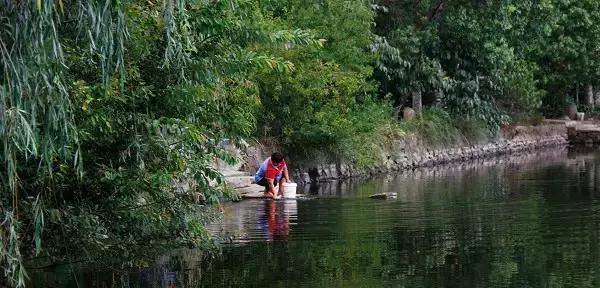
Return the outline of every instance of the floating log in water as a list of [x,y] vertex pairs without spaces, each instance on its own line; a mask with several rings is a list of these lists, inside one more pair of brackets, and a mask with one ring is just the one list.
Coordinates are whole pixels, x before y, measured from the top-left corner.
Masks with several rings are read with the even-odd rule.
[[380,193],[374,194],[370,196],[369,197],[369,198],[376,199],[393,199],[397,198],[397,193],[391,192],[387,192],[389,193]]

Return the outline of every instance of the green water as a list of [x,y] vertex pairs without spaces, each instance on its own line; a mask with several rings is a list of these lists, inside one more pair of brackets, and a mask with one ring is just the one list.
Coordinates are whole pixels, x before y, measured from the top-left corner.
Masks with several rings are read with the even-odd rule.
[[[577,153],[564,151],[545,151],[538,154],[419,170],[376,179],[347,182],[334,182],[306,191],[320,198],[311,200],[272,201],[252,200],[228,205],[222,222],[210,226],[211,232],[226,240],[221,256],[211,261],[202,260],[201,254],[193,251],[178,251],[160,258],[151,268],[125,273],[90,267],[59,267],[36,276],[36,287],[190,287],[600,287],[600,154],[596,152]],[[366,197],[377,192],[397,192],[398,199],[374,200]]]

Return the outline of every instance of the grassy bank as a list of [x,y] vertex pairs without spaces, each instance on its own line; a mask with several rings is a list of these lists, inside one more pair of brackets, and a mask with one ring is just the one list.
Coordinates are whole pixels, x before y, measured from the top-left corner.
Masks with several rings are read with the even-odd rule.
[[[348,117],[335,126],[323,125],[313,125],[303,128],[288,139],[272,138],[268,142],[270,147],[281,147],[292,160],[303,165],[309,165],[313,163],[332,163],[339,160],[351,163],[358,168],[370,167],[381,162],[386,151],[393,150],[398,147],[392,147],[406,138],[417,139],[425,148],[434,149],[451,146],[468,146],[491,141],[497,137],[497,133],[493,132],[483,122],[473,119],[468,119],[453,117],[447,112],[438,108],[426,108],[420,117],[409,120],[395,119],[392,107],[386,103],[373,101],[352,112]],[[341,117],[338,113],[331,112],[329,117]],[[338,123],[335,121],[328,121],[324,123]]]
[[453,117],[447,112],[438,108],[429,108],[424,110],[422,116],[410,121],[400,121],[398,125],[400,130],[408,134],[413,134],[423,140],[424,144],[433,148],[451,145],[456,145],[473,144],[488,141],[496,136],[494,132],[490,131],[486,125],[482,122],[474,119],[466,119],[457,117]]

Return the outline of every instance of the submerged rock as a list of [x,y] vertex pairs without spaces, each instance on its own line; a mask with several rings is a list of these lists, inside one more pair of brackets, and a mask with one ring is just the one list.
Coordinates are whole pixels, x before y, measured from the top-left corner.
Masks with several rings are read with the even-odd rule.
[[370,196],[369,197],[369,198],[374,199],[393,199],[397,198],[397,193],[391,192],[387,192],[389,193],[380,193],[374,194]]

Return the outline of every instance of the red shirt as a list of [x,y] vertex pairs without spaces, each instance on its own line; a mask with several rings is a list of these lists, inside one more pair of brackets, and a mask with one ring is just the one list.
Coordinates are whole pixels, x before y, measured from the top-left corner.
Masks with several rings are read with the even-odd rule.
[[276,167],[274,164],[271,160],[270,157],[267,161],[266,169],[265,174],[265,178],[271,179],[275,179],[286,167],[286,165],[285,160],[282,160]]

